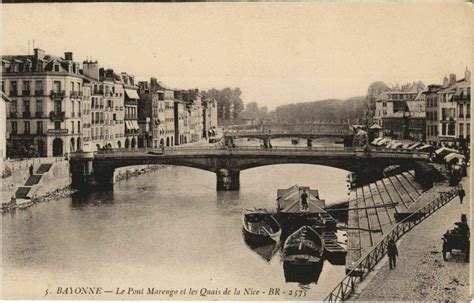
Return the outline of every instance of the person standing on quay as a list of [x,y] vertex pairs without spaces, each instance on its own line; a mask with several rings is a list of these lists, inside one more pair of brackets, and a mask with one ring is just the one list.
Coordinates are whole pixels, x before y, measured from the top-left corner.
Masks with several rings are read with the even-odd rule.
[[396,246],[395,241],[392,239],[390,239],[388,243],[387,249],[389,260],[389,265],[390,269],[392,269],[396,268],[396,258],[398,255],[398,250]]
[[32,163],[29,167],[29,175],[32,176],[33,174],[34,168]]
[[463,188],[461,187],[463,186],[461,186],[458,191],[459,198],[460,200],[460,204],[464,203],[463,202],[463,198],[465,197],[465,192]]

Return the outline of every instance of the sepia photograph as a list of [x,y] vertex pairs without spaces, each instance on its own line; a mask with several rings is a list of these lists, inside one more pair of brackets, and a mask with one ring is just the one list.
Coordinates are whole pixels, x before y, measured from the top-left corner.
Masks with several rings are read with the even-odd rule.
[[360,1],[137,3],[128,2],[14,3],[0,3],[1,17],[2,96],[0,105],[1,231],[1,300],[254,301],[472,301],[471,274],[474,270],[470,261],[471,191],[470,169],[471,83],[474,54],[474,8],[466,1]]

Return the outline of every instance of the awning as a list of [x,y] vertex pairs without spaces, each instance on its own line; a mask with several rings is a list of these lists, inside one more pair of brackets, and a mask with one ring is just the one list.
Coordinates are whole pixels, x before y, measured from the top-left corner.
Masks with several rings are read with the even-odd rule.
[[457,153],[451,153],[447,155],[444,159],[445,161],[449,163],[450,162],[454,160],[463,160],[466,158],[462,155]]
[[138,99],[136,100],[140,99],[136,90],[129,89],[125,89],[125,91],[127,95],[130,99]]
[[376,143],[378,144],[375,145],[380,146],[381,146],[391,141],[389,140],[391,139],[385,139],[387,138],[383,139]]
[[165,129],[161,126],[159,127],[160,133],[161,134],[165,134]]
[[423,145],[419,147],[416,148],[416,150],[420,150],[421,151],[430,149],[433,147],[430,145],[427,144]]
[[442,147],[435,151],[436,154],[442,157],[444,157],[451,153],[460,153],[457,150],[451,149],[444,147]]
[[380,125],[376,124],[374,124],[369,128],[371,129],[375,129],[373,130],[377,129],[378,130],[383,129]]
[[408,145],[408,149],[413,149],[421,145],[423,143],[419,142],[417,142],[413,144],[409,146]]
[[381,137],[377,138],[375,138],[371,143],[371,144],[375,145],[380,141],[384,139]]
[[125,125],[127,130],[133,130],[133,126],[132,126],[130,121],[126,120],[125,121]]
[[161,123],[160,119],[156,118],[154,120],[155,125],[160,125]]
[[132,122],[132,125],[135,130],[140,130],[140,128],[137,121],[135,120],[130,121]]

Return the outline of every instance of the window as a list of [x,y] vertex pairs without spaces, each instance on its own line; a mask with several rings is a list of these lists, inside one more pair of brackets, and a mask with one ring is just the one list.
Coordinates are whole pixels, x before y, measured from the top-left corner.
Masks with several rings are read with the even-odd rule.
[[54,128],[57,130],[61,129],[61,122],[59,121],[55,121],[54,124]]
[[24,121],[24,134],[30,134],[30,121]]
[[61,90],[61,82],[59,81],[54,81],[53,84],[53,90],[56,92],[60,92]]
[[43,90],[43,84],[41,80],[36,80],[35,83],[35,90]]
[[29,100],[25,100],[23,101],[24,105],[24,112],[30,112],[30,102]]
[[1,88],[2,92],[5,92],[4,85],[4,81],[1,81]]
[[17,85],[17,81],[11,81],[11,85],[10,94],[12,94],[13,92],[13,94],[17,93],[18,90],[16,89],[18,88]]
[[43,134],[43,122],[41,121],[37,121],[37,126],[36,130],[37,134]]
[[54,103],[54,111],[57,115],[58,114],[62,112],[62,104],[61,100],[55,100]]
[[36,100],[36,112],[43,112],[43,104],[42,100]]
[[59,72],[59,64],[55,64],[54,66],[54,70],[55,72]]
[[463,123],[460,123],[459,126],[459,136],[462,137],[464,136],[464,127]]
[[17,134],[18,130],[17,126],[17,122],[16,121],[12,121],[11,124],[11,133],[13,134]]
[[73,82],[71,82],[71,92],[74,92],[75,90],[75,83]]
[[466,126],[466,137],[469,136],[470,136],[470,123],[467,123]]
[[12,100],[10,103],[10,112],[15,112],[16,114],[17,110],[17,102],[16,100]]
[[30,91],[30,81],[23,81],[23,91]]
[[74,101],[71,101],[71,117],[75,117],[75,105]]
[[74,134],[75,133],[74,130],[74,121],[71,121],[71,133]]
[[77,123],[77,130],[79,134],[81,131],[81,124],[79,120]]

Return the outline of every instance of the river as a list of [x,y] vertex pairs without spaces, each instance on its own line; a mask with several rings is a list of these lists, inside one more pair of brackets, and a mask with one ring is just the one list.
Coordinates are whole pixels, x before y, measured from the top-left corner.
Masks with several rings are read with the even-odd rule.
[[[234,192],[217,192],[215,174],[193,168],[165,166],[154,172],[116,183],[113,191],[89,194],[78,193],[73,196],[37,204],[25,210],[18,210],[2,215],[3,289],[4,297],[16,297],[29,298],[41,296],[45,291],[68,286],[99,286],[115,292],[117,287],[141,289],[151,287],[163,289],[206,288],[217,295],[188,297],[178,296],[140,296],[126,297],[114,296],[113,299],[232,299],[222,294],[224,288],[252,288],[267,292],[271,288],[278,288],[286,294],[275,297],[265,296],[266,300],[284,300],[294,298],[290,291],[305,289],[307,296],[303,300],[321,300],[345,274],[345,267],[324,261],[322,271],[317,282],[306,285],[286,281],[278,246],[271,260],[271,248],[260,252],[264,257],[246,245],[242,236],[241,215],[246,208],[260,207],[272,210],[276,208],[276,189],[287,188],[295,184],[309,186],[320,191],[320,196],[328,205],[348,199],[345,178],[348,172],[328,167],[300,164],[286,164],[255,168],[242,171],[240,177],[241,189]],[[251,296],[234,298],[244,300],[257,298]]]

